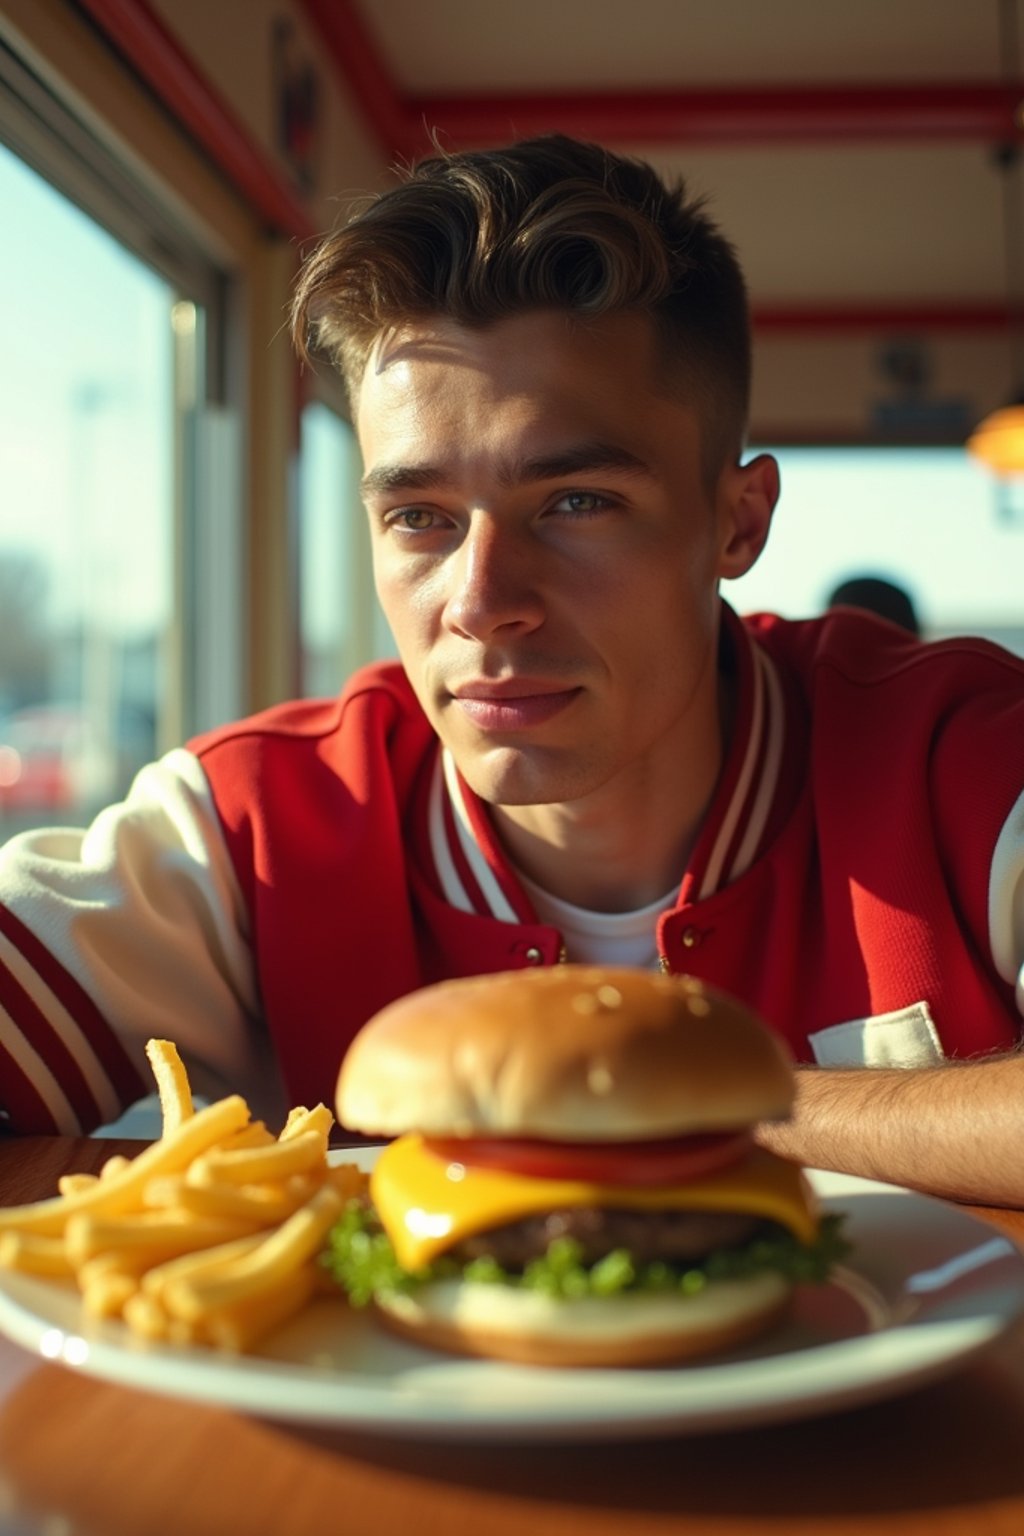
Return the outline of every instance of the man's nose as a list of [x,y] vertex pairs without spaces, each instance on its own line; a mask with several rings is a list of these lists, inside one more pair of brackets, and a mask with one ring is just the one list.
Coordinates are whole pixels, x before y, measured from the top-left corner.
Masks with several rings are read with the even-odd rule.
[[502,526],[494,517],[484,514],[471,518],[464,538],[451,558],[449,587],[444,616],[448,629],[475,639],[486,639],[498,630],[511,627],[528,631],[538,627],[544,618],[537,566],[538,555],[525,531]]

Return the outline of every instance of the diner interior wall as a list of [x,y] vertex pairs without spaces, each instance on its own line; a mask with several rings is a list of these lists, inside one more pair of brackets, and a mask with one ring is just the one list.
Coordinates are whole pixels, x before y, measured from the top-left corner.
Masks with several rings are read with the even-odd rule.
[[[917,434],[955,440],[987,412],[1009,399],[1013,386],[1008,348],[1002,338],[968,334],[940,336],[896,330],[852,334],[808,333],[782,337],[769,333],[759,336],[755,343],[750,440],[778,443],[854,443],[868,439],[882,444],[908,442]],[[898,359],[911,354],[924,375],[920,384],[901,382]]]
[[[962,306],[1005,301],[1003,187],[990,143],[893,143],[882,138],[871,143],[749,143],[740,147],[644,149],[646,156],[669,178],[680,173],[737,249],[747,278],[755,322],[751,436],[792,442],[904,440],[960,441],[972,424],[1001,404],[1017,389],[1006,330],[995,321],[973,328],[956,320]],[[915,352],[921,376],[913,387],[901,389],[891,370],[910,351]],[[905,409],[890,411],[888,427],[880,428],[880,401],[896,406],[900,395]],[[934,324],[914,324],[920,310],[932,310]],[[872,311],[893,317],[892,323],[870,323]]]
[[[308,210],[312,227],[319,232],[333,227],[349,199],[379,189],[387,176],[387,163],[343,82],[324,56],[323,46],[301,7],[282,0],[153,0],[151,5],[193,61],[236,114],[256,144],[292,182]],[[316,118],[309,157],[310,185],[305,185],[282,148],[280,134],[279,68],[282,61],[282,49],[295,72],[312,71]],[[280,27],[288,41],[280,41]]]
[[[888,419],[895,440],[963,440],[958,426],[976,421],[1018,389],[998,309],[1006,300],[1001,182],[991,135],[863,141],[759,139],[753,126],[740,142],[615,143],[626,152],[643,154],[670,176],[682,173],[737,247],[748,276],[756,325],[752,438],[779,442],[879,440],[879,403],[900,404],[882,360],[910,346],[921,364],[921,378]],[[422,92],[506,91],[635,88],[688,84],[700,91],[732,82],[739,93],[774,83],[994,81],[1000,72],[997,0],[962,7],[949,0],[903,0],[898,8],[872,0],[854,11],[790,0],[768,7],[746,0],[731,3],[744,26],[730,31],[719,8],[698,0],[640,0],[635,26],[626,27],[618,0],[560,0],[557,7],[525,0],[512,16],[494,1],[338,0],[338,10],[358,19],[377,54],[383,83],[419,125],[444,127],[444,102]],[[296,193],[312,234],[333,227],[357,198],[391,182],[393,157],[360,107],[351,62],[319,32],[308,0],[148,0],[148,5],[263,155]],[[280,145],[278,94],[282,27],[292,68],[312,72],[318,113],[306,162],[299,170]],[[807,325],[806,311],[835,314],[849,307],[895,315],[893,324]],[[2,11],[75,14],[64,0],[5,0]],[[989,308],[989,318],[974,329],[942,317],[972,307]],[[899,314],[931,309],[939,320],[928,329],[899,324]],[[288,283],[267,320],[281,346]],[[585,13],[592,21],[574,46],[570,35]],[[778,324],[778,313],[803,312],[801,324]],[[298,240],[288,233],[274,237],[294,248]]]
[[[749,279],[755,312],[797,306],[871,305],[883,293],[890,309],[971,301],[978,296],[978,249],[984,252],[983,292],[998,299],[1003,292],[1000,186],[989,143],[761,143],[751,141],[728,146],[619,145],[628,152],[642,153],[671,176],[682,172],[737,246]],[[756,327],[752,437],[782,441],[867,440],[879,437],[879,398],[892,398],[893,385],[879,374],[879,359],[910,341],[926,365],[925,375],[894,431],[954,440],[952,401],[960,402],[960,421],[972,423],[1001,402],[1014,387],[1005,337],[995,325],[967,333],[943,325],[917,333],[882,324],[849,330]],[[332,227],[359,196],[389,184],[389,156],[358,109],[343,73],[298,0],[150,0],[153,8],[275,165],[295,179],[280,143],[277,89],[281,26],[293,66],[314,71],[319,114],[303,198],[316,232]],[[619,9],[601,1],[609,26],[586,29],[586,67],[572,68],[585,55],[565,47],[486,50],[489,2],[465,14],[459,4],[408,7],[392,0],[356,7],[397,92],[415,84],[444,89],[522,88],[525,71],[535,89],[558,90],[551,53],[566,61],[561,89],[577,89],[601,75],[602,37],[612,38]],[[900,54],[896,37],[889,69],[884,48],[867,48],[868,26],[850,23],[844,48],[827,49],[838,20],[814,7],[803,31],[786,29],[800,44],[799,71],[837,80],[888,76],[897,79],[990,76],[998,55],[994,6],[979,6],[969,52],[950,53],[948,6],[934,12],[935,32]],[[763,81],[791,79],[794,51],[775,42],[748,58],[753,42],[767,37],[762,7],[744,7],[750,24],[723,56],[713,49],[719,23],[709,10],[686,6],[700,21],[687,32],[686,77],[699,87],[721,79],[731,63],[739,82],[755,68]],[[666,84],[673,71],[648,48],[636,88]],[[626,80],[636,61],[633,41],[604,66],[605,79]],[[804,212],[812,201],[835,203],[836,214],[803,231]],[[522,10],[516,31],[532,35],[545,21],[535,4]],[[409,78],[409,57],[415,56],[417,80]],[[665,31],[680,23],[665,12]]]

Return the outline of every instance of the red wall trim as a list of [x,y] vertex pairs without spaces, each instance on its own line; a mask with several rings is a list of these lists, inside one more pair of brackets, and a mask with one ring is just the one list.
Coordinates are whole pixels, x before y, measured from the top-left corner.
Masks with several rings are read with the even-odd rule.
[[438,128],[447,147],[456,149],[554,131],[608,143],[771,146],[780,142],[819,143],[839,141],[969,139],[998,142],[1024,139],[1021,117],[1024,86],[951,84],[921,86],[797,87],[539,95],[419,97],[404,104],[411,123]]
[[1014,312],[1004,303],[973,303],[951,302],[946,304],[911,305],[895,303],[891,305],[760,306],[753,311],[752,319],[755,329],[760,333],[803,331],[821,333],[912,333],[941,331],[976,332],[1006,331],[1015,321]]
[[76,0],[173,116],[190,132],[214,164],[272,231],[301,241],[313,234],[313,224],[303,203],[266,151],[260,146],[204,72],[144,0]]

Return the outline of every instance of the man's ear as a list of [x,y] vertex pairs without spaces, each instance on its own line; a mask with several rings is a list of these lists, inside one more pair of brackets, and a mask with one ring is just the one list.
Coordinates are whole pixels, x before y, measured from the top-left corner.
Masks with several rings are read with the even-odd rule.
[[770,454],[760,454],[746,464],[729,466],[724,472],[719,487],[721,522],[723,538],[718,573],[721,578],[735,578],[743,575],[754,565],[767,540],[773,512],[779,495],[780,481],[778,464]]

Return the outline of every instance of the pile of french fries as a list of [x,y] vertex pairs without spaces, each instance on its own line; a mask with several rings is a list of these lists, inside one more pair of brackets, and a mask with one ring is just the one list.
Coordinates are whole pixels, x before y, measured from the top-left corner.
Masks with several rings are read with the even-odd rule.
[[98,1174],[64,1175],[56,1198],[0,1210],[0,1268],[77,1282],[88,1316],[120,1319],[142,1338],[245,1352],[304,1306],[318,1288],[330,1288],[316,1262],[328,1232],[349,1198],[364,1193],[366,1178],[352,1163],[329,1167],[326,1154],[333,1118],[325,1105],[293,1108],[277,1138],[252,1116],[244,1098],[234,1095],[195,1110],[186,1071],[172,1042],[150,1040],[146,1049],[159,1094],[162,1136],[133,1159],[111,1156]]

